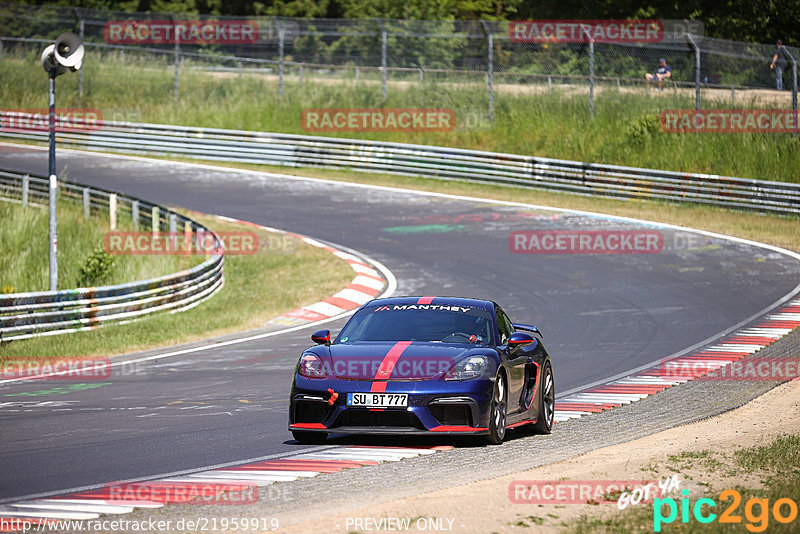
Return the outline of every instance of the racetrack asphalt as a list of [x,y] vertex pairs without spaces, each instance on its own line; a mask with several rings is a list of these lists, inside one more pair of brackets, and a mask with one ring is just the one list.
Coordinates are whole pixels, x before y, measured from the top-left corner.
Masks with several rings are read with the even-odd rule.
[[[163,204],[237,218],[318,238],[354,249],[385,264],[399,280],[396,294],[461,295],[497,300],[515,321],[538,324],[553,358],[558,391],[570,390],[669,356],[712,337],[773,304],[797,286],[800,264],[796,259],[749,244],[611,218],[322,181],[59,150],[59,172],[69,180],[115,190]],[[309,344],[312,327],[264,339],[148,362],[93,389],[62,391],[57,380],[0,385],[0,473],[0,501],[120,480],[153,476],[299,450],[286,428],[290,375],[299,352]],[[513,254],[509,249],[508,235],[515,230],[621,230],[662,232],[664,249],[658,254]],[[0,168],[46,174],[47,152],[36,149],[0,145]],[[344,322],[330,323],[334,331]],[[397,444],[391,437],[380,443]]]

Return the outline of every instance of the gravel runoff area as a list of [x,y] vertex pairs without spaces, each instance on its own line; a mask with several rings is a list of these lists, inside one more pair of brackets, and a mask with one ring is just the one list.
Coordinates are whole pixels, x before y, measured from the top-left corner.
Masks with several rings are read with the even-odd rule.
[[[598,449],[628,442],[678,426],[708,418],[736,408],[776,387],[780,382],[706,381],[700,380],[679,385],[623,407],[557,424],[552,435],[546,436],[517,436],[511,431],[508,441],[499,446],[485,446],[474,443],[456,442],[453,449],[398,462],[391,462],[263,487],[259,503],[247,506],[170,506],[156,510],[139,510],[124,517],[128,520],[185,520],[214,517],[263,518],[278,518],[281,527],[319,519],[426,493],[521,472],[577,456]],[[758,357],[787,358],[800,356],[800,328],[757,353]],[[355,443],[397,445],[441,444],[442,440],[393,443],[383,441],[350,439],[331,443]]]

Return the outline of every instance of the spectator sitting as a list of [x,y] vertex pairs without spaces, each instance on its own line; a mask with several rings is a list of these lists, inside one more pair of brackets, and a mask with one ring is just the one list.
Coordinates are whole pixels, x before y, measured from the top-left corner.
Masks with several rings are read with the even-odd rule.
[[660,91],[662,88],[662,81],[671,77],[672,70],[667,64],[665,58],[659,58],[659,66],[654,74],[648,73],[646,74],[647,86],[649,90],[651,80],[657,80],[659,89]]

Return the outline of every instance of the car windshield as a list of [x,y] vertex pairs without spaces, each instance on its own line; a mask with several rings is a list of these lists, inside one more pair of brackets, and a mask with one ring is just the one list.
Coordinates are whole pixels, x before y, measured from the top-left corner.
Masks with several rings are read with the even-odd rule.
[[486,345],[490,345],[492,338],[492,321],[488,310],[464,306],[434,305],[387,305],[379,304],[362,309],[351,318],[339,334],[336,343],[344,343],[362,341],[416,341]]

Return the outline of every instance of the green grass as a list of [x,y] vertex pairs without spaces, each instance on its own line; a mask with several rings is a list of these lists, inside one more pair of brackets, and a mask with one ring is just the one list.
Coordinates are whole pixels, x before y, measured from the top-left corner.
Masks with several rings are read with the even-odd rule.
[[[354,278],[354,273],[344,261],[326,251],[289,239],[286,247],[264,250],[252,255],[227,255],[225,262],[225,286],[207,301],[189,310],[174,314],[160,313],[129,324],[108,326],[87,332],[80,332],[11,342],[0,345],[0,361],[22,357],[67,356],[107,356],[192,341],[262,326],[268,320],[302,305],[313,303],[338,291]],[[214,218],[191,214],[207,227],[217,231],[254,231],[252,227],[220,221]],[[271,237],[276,238],[274,233],[257,230],[262,243]]]
[[[702,497],[710,498],[718,505],[712,510],[704,506],[703,513],[708,514],[709,510],[718,515],[734,504],[730,497],[719,498],[723,490],[732,489],[739,492],[742,500],[732,512],[742,520],[737,523],[723,524],[716,520],[706,525],[697,522],[690,512],[688,523],[682,523],[680,516],[680,496],[675,497],[678,504],[678,517],[673,523],[662,525],[662,532],[700,533],[711,532],[737,533],[746,532],[797,532],[798,518],[791,522],[783,524],[775,520],[772,511],[775,501],[788,497],[797,504],[799,499],[797,489],[800,484],[800,434],[780,435],[766,445],[737,450],[733,455],[735,466],[740,470],[757,476],[763,487],[757,488],[740,486],[713,487],[701,495],[693,490],[689,497],[692,506]],[[568,524],[565,531],[580,534],[591,534],[611,532],[653,532],[653,504],[629,507],[604,518],[584,516]],[[670,460],[713,459],[713,451],[701,451],[701,454],[689,452],[678,456],[670,456]],[[713,461],[705,465],[706,472],[728,476],[730,467],[724,463]],[[769,515],[762,515],[759,505],[747,504],[752,499],[766,499],[769,504]],[[781,513],[786,516],[790,513],[789,506],[783,505]],[[751,516],[746,515],[749,505]],[[664,514],[668,511],[665,505]]]
[[[109,221],[107,213],[93,213],[88,221],[83,218],[82,207],[70,201],[60,200],[58,207],[58,273],[59,289],[124,283],[161,276],[193,267],[202,261],[199,257],[122,255],[109,255],[102,252],[103,235],[109,230]],[[49,290],[49,221],[47,208],[31,206],[24,208],[19,204],[0,201],[0,241],[4,252],[0,257],[0,286],[5,294]],[[87,273],[86,267],[92,255],[110,260],[110,268]],[[118,217],[118,230],[131,230],[130,215]]]
[[[664,109],[694,109],[694,98],[688,93],[629,91],[618,94],[615,89],[598,90],[594,119],[590,119],[586,95],[560,92],[532,94],[528,86],[498,88],[495,97],[495,122],[486,121],[487,102],[484,84],[390,82],[387,102],[381,102],[380,87],[373,81],[312,79],[310,72],[301,87],[294,76],[287,79],[283,98],[278,96],[276,76],[246,74],[240,78],[234,73],[206,73],[193,68],[190,60],[180,73],[180,96],[177,106],[173,102],[173,67],[163,58],[148,61],[90,50],[85,61],[85,96],[80,98],[77,91],[78,75],[70,73],[58,78],[58,107],[99,108],[106,119],[124,119],[148,122],[291,133],[307,133],[301,128],[300,113],[305,108],[420,107],[443,107],[455,110],[459,123],[455,131],[434,133],[346,133],[339,136],[470,148],[587,161],[785,181],[799,182],[800,139],[787,134],[671,134],[660,131],[657,115]],[[46,79],[35,54],[6,52],[0,64],[0,100],[5,108],[46,108]],[[705,102],[704,107],[731,107],[728,101]],[[736,107],[756,107],[740,98]],[[771,105],[786,109],[790,104],[787,96],[785,103]]]

